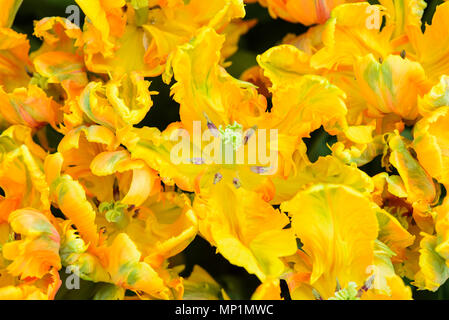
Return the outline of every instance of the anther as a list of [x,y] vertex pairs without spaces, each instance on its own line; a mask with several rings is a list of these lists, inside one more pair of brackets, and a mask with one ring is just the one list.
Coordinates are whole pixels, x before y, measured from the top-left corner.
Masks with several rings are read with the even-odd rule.
[[238,178],[233,178],[233,183],[234,187],[238,189],[239,188],[241,187],[241,184]]
[[216,173],[214,177],[213,185],[214,184],[218,184],[216,183],[220,182],[223,177],[222,174],[218,173]]
[[255,132],[255,131],[257,128],[256,124],[255,126],[254,126],[245,132],[245,134],[243,138],[243,144],[246,144],[251,137]]
[[253,166],[249,169],[253,172],[258,174],[262,174],[267,172],[271,169],[268,167],[257,166]]
[[196,165],[200,165],[205,164],[205,160],[202,158],[194,158],[190,159],[191,162]]

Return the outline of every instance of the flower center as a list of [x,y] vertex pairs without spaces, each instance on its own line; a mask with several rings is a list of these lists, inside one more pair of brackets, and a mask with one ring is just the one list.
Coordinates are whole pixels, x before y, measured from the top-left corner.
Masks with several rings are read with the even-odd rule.
[[120,203],[119,201],[115,202],[105,202],[101,203],[99,207],[99,211],[105,214],[105,217],[107,221],[111,223],[115,223],[119,228],[125,228],[128,223],[128,218],[126,214],[125,215],[125,210],[128,206],[128,205]]
[[233,125],[227,125],[223,130],[221,126],[218,129],[222,140],[224,144],[228,145],[232,145],[234,150],[236,150],[242,145],[243,141],[243,136],[242,131],[243,127],[235,121]]
[[329,298],[329,300],[357,300],[361,299],[358,296],[359,291],[357,288],[357,284],[354,282],[349,282],[346,288],[341,289],[336,292],[334,297]]

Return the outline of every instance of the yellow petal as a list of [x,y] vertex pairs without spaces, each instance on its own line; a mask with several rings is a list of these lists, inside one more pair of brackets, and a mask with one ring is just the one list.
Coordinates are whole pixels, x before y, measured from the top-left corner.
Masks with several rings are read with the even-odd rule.
[[223,33],[225,34],[226,38],[221,51],[222,61],[221,63],[226,67],[228,63],[223,62],[228,58],[234,54],[238,49],[238,44],[241,36],[246,33],[257,23],[257,19],[247,20],[235,19],[228,24],[225,29]]
[[436,199],[437,194],[435,185],[428,173],[424,170],[418,161],[413,157],[408,149],[404,139],[398,135],[393,135],[388,142],[391,149],[391,152],[389,160],[392,165],[397,169],[403,181],[408,194],[408,198],[411,203],[421,203],[424,205],[433,203]]
[[445,262],[445,259],[438,254],[435,250],[437,243],[437,237],[422,232],[423,237],[420,243],[420,253],[419,262],[420,270],[415,276],[415,280],[413,284],[422,290],[436,291],[449,277],[449,269]]
[[254,124],[251,120],[261,115],[266,109],[266,102],[263,96],[258,96],[256,90],[250,83],[246,83],[233,78],[219,65],[220,59],[220,52],[225,39],[210,28],[203,28],[191,42],[179,47],[169,62],[164,76],[167,83],[174,72],[177,83],[171,87],[174,99],[180,103],[180,115],[183,125],[191,133],[194,121],[202,121],[202,127],[207,128],[205,114],[216,127],[225,126],[234,122],[230,118],[232,117],[245,128],[251,128]]
[[393,262],[401,262],[405,257],[405,249],[410,246],[414,243],[415,237],[408,232],[404,227],[402,227],[398,220],[386,211],[384,210],[377,210],[377,216],[379,227],[379,232],[378,239],[390,248],[396,255],[392,259]]
[[344,100],[346,96],[344,92],[337,87],[333,85],[326,79],[322,77],[313,75],[306,75],[287,86],[282,86],[273,92],[273,107],[267,119],[267,126],[278,129],[280,133],[284,133],[290,136],[303,137],[308,137],[311,132],[322,126],[331,134],[336,134],[346,129],[347,124],[345,117],[347,113],[347,109]]
[[194,211],[198,214],[200,232],[231,263],[243,267],[249,272],[255,274],[263,281],[268,276],[278,276],[284,271],[284,265],[278,258],[293,254],[296,250],[296,243],[291,229],[283,229],[289,222],[287,217],[281,213],[273,209],[271,205],[263,201],[257,193],[248,191],[243,188],[235,189],[233,185],[228,185],[224,180],[217,184],[207,193],[196,199],[194,205]]
[[[96,214],[92,206],[88,201],[84,190],[80,183],[68,175],[59,175],[51,172],[51,176],[56,178],[51,182],[50,194],[53,201],[59,208],[65,216],[73,222],[79,231],[84,240],[95,247],[98,241],[98,235],[95,220]],[[46,171],[50,171],[51,167],[50,164],[54,161],[55,155],[52,155],[47,157],[45,164]]]
[[164,285],[163,281],[155,271],[145,262],[140,262],[141,253],[140,253],[135,245],[125,233],[119,233],[116,237],[111,245],[107,250],[108,263],[107,268],[108,271],[111,275],[113,283],[119,286],[122,286],[129,289],[143,291],[156,297],[162,298],[167,295],[167,290]]
[[390,24],[388,19],[385,27],[379,32],[383,16],[385,16],[385,8],[377,5],[370,5],[366,2],[363,3],[343,4],[335,8],[331,14],[331,18],[327,21],[323,35],[323,39],[324,47],[317,52],[311,59],[311,65],[316,68],[322,68],[333,69],[339,67],[351,67],[357,57],[362,57],[370,53],[374,55],[375,59],[384,58],[393,50],[390,40],[393,26]]
[[383,6],[386,7],[389,15],[395,26],[393,38],[397,38],[402,36],[406,34],[408,26],[412,26],[416,27],[421,28],[421,22],[422,16],[424,11],[427,6],[426,2],[422,0],[382,0],[378,2]]
[[92,161],[90,165],[93,174],[100,176],[103,176],[130,171],[132,172],[132,179],[127,193],[121,202],[125,204],[139,206],[146,200],[152,191],[153,188],[158,189],[158,176],[156,172],[152,170],[141,160],[132,160],[129,154],[125,151],[117,151],[115,152],[104,152],[97,155]]
[[421,115],[426,116],[433,111],[441,107],[449,105],[449,76],[444,75],[440,77],[439,82],[432,87],[424,96],[418,98],[418,105],[419,111]]
[[447,142],[447,127],[449,119],[449,107],[442,107],[429,114],[418,122],[415,126],[413,131],[414,139],[413,146],[417,154],[419,162],[430,175],[445,185],[449,183],[449,159],[447,156],[447,152],[449,145]]
[[144,80],[144,78],[138,73],[131,73],[129,76],[125,75],[121,78],[117,80],[113,79],[106,84],[106,93],[110,102],[118,114],[124,121],[126,123],[131,125],[136,124],[143,120],[153,104],[151,97],[152,92],[148,91],[149,82]]
[[376,241],[375,256],[374,262],[370,269],[373,273],[374,280],[373,278],[372,288],[366,292],[362,294],[361,300],[412,300],[412,292],[410,287],[404,284],[403,280],[395,272],[393,265],[390,260],[393,253],[385,244],[379,241]]
[[273,83],[273,90],[277,90],[277,86],[287,85],[290,84],[294,81],[299,80],[300,77],[306,74],[314,73],[313,69],[309,66],[311,56],[291,45],[284,44],[279,46],[273,47],[257,57],[258,64],[264,69],[264,73]]
[[[160,267],[165,260],[183,251],[197,235],[198,227],[198,221],[192,209],[189,199],[185,196],[170,192],[166,192],[156,196],[158,201],[154,201],[154,198],[147,202],[144,207],[140,207],[142,219],[145,219],[145,225],[143,230],[144,236],[134,235],[130,232],[132,238],[146,257],[144,260],[154,267]],[[133,226],[130,226],[131,231]]]
[[449,15],[449,3],[446,2],[437,6],[431,25],[426,25],[425,33],[422,33],[420,26],[412,25],[407,27],[408,32],[407,33],[411,43],[416,53],[416,59],[423,67],[430,79],[437,82],[441,75],[448,74],[449,67],[448,52],[448,32],[447,23]]
[[273,198],[272,203],[277,204],[283,201],[290,200],[300,189],[308,187],[311,183],[327,183],[347,185],[360,192],[368,194],[373,191],[374,185],[369,176],[354,165],[347,165],[337,158],[330,156],[320,157],[317,161],[306,166],[299,171],[294,175],[286,179],[274,177],[273,180],[276,190],[275,200]]
[[279,279],[271,279],[262,283],[256,290],[251,297],[251,300],[280,300],[281,298],[281,290],[280,286]]
[[192,272],[190,276],[183,281],[184,291],[183,300],[220,300],[221,295],[223,290],[219,284],[202,268],[198,265],[195,265]]
[[42,160],[45,156],[45,151],[32,140],[31,129],[27,127],[17,126],[12,126],[4,131],[0,137],[0,144],[2,147],[2,161],[0,167],[0,184],[5,193],[4,210],[2,213],[3,218],[7,218],[10,211],[9,209],[16,209],[22,207],[32,207],[46,212],[49,208],[49,187],[46,181],[44,173],[42,169]]
[[372,264],[374,255],[374,241],[377,237],[378,231],[378,224],[375,211],[375,205],[360,193],[343,185],[319,184],[298,193],[293,199],[282,204],[281,209],[289,213],[292,218],[292,226],[303,245],[302,249],[310,256],[313,268],[309,283],[315,286],[324,298],[333,296],[337,277],[343,288],[350,282],[362,283],[368,275],[367,267]]

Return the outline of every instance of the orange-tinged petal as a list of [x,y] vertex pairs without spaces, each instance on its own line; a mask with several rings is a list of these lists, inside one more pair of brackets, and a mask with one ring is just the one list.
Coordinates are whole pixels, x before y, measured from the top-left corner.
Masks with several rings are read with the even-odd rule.
[[340,4],[351,2],[357,2],[357,0],[348,1],[346,0],[321,0],[317,1],[307,0],[301,0],[297,1],[293,0],[259,0],[261,4],[268,7],[270,14],[273,18],[279,17],[288,21],[305,25],[321,24],[325,22],[330,16],[331,11]]
[[252,300],[281,300],[281,291],[279,279],[271,279],[262,283],[256,290],[251,297]]
[[35,85],[29,85],[29,88],[17,88],[11,93],[7,93],[0,87],[0,102],[2,105],[0,112],[7,121],[12,124],[22,124],[34,128],[38,128],[48,123],[54,127],[56,127],[60,117],[60,107],[52,98],[48,97],[44,91]]
[[83,60],[80,56],[70,53],[58,51],[53,52],[49,52],[41,54],[34,59],[33,62],[37,72],[41,75],[47,78],[47,83],[62,83],[64,86],[69,87],[71,82],[81,87],[85,86],[88,82]]
[[26,39],[26,35],[17,33],[11,29],[4,28],[0,28],[0,85],[4,86],[6,92],[12,92],[15,88],[24,87],[28,84],[30,77],[26,71],[33,69],[29,59],[28,54],[30,47],[28,40]]
[[42,39],[43,43],[41,47],[30,55],[33,58],[43,53],[52,52],[65,52],[74,54],[78,52],[82,44],[82,30],[75,24],[66,19],[59,17],[47,17],[35,22],[34,35]]
[[24,0],[6,0],[2,2],[2,10],[0,14],[0,27],[5,27],[9,28],[12,26],[15,16],[23,1]]
[[354,72],[361,91],[369,105],[367,115],[371,117],[381,117],[386,114],[391,113],[397,114],[406,120],[413,120],[417,118],[418,112],[417,99],[429,89],[423,69],[419,63],[404,59],[396,55],[390,55],[381,63],[375,60],[374,55],[370,54],[356,61],[354,68]]
[[141,253],[138,250],[136,246],[128,236],[124,233],[120,233],[116,237],[111,245],[107,250],[107,254],[108,260],[107,269],[111,276],[114,283],[120,286],[133,290],[143,291],[156,297],[162,298],[166,297],[168,293],[163,281],[152,267],[144,262],[140,262]]
[[241,80],[254,84],[257,88],[258,93],[266,97],[267,98],[271,96],[269,89],[272,85],[270,80],[266,77],[264,75],[263,69],[259,66],[254,66],[244,71],[240,77]]
[[42,278],[52,267],[58,270],[61,268],[59,253],[60,241],[60,237],[54,226],[52,225],[44,214],[32,209],[21,209],[11,213],[9,217],[9,221],[14,232],[21,235],[21,240],[5,243],[2,248],[3,256],[7,259],[13,261],[8,266],[8,270],[13,276],[18,276],[22,279],[29,277],[33,277]]

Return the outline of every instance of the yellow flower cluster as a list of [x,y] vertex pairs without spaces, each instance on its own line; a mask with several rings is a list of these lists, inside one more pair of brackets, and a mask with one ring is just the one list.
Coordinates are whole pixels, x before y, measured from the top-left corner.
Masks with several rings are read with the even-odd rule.
[[[239,37],[256,23],[245,19],[244,0],[75,0],[87,17],[82,28],[62,17],[50,17],[35,22],[34,35],[43,41],[39,49],[31,53],[28,38],[10,28],[22,0],[1,0],[0,27],[0,258],[0,299],[53,299],[63,284],[60,275],[68,269],[84,280],[103,284],[94,299],[150,299],[229,298],[203,269],[196,267],[189,278],[180,277],[183,266],[172,266],[169,259],[182,252],[199,235],[232,264],[244,268],[261,281],[252,299],[281,299],[280,280],[286,281],[292,299],[412,299],[411,284],[419,289],[435,291],[449,278],[449,200],[444,197],[449,178],[449,22],[449,2],[438,6],[431,24],[422,31],[421,20],[426,4],[423,0],[381,0],[378,6],[367,2],[336,0],[258,0],[275,17],[312,26],[301,36],[287,35],[280,44],[257,56],[257,64],[236,80],[226,70],[226,59],[236,51]],[[171,124],[164,130],[138,126],[153,105],[150,81],[146,80],[161,75],[179,106],[180,121]],[[336,138],[329,155],[310,162],[304,140],[320,127]],[[202,156],[210,151],[195,136],[198,126],[201,132],[209,129],[226,150],[231,150],[231,161],[208,161]],[[275,154],[277,161],[275,170],[262,160],[235,162],[239,150],[250,154],[256,140],[263,154]],[[201,155],[173,162],[173,151],[180,147],[173,137],[177,132],[186,132],[188,150]],[[380,158],[382,172],[369,175],[359,168]],[[265,143],[261,129],[276,132],[276,139]],[[63,137],[53,149],[49,134],[52,130]]]

